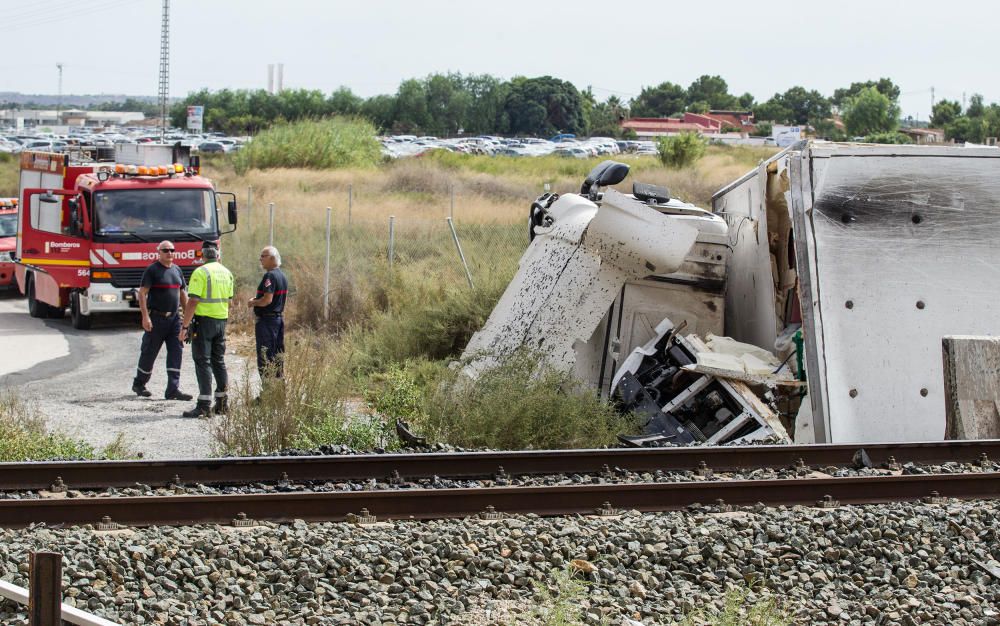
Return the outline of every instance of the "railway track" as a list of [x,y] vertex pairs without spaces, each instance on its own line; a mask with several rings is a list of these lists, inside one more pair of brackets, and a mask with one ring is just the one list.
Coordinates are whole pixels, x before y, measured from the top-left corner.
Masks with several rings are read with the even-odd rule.
[[[263,521],[336,521],[348,519],[419,519],[524,513],[552,515],[608,513],[616,509],[663,511],[722,500],[728,505],[855,504],[941,498],[988,499],[1000,497],[1000,476],[989,459],[1000,459],[1000,440],[867,445],[763,446],[745,447],[587,450],[441,454],[396,454],[316,457],[272,457],[155,462],[145,461],[0,464],[0,499],[0,526],[16,527],[34,524],[96,524],[103,521],[126,525],[230,523],[243,517]],[[10,493],[49,489],[58,479],[70,489],[120,487],[143,483],[149,485],[199,484],[204,485],[329,481],[364,481],[392,477],[491,477],[521,474],[599,474],[612,467],[634,472],[685,470],[744,471],[762,468],[853,467],[862,448],[873,465],[901,464],[980,463],[980,471],[954,474],[891,475],[755,480],[718,480],[516,487],[494,486],[479,488],[411,488],[322,492],[316,491],[123,497],[68,497],[64,494],[38,499],[10,497]]]

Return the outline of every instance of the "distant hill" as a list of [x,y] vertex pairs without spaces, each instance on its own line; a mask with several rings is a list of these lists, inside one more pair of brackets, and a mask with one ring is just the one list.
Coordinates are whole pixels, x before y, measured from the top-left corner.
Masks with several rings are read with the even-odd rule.
[[[104,103],[120,103],[129,99],[156,104],[158,96],[142,96],[118,94],[100,94],[88,95],[64,94],[61,98],[61,103],[63,108],[74,107],[86,108],[93,105]],[[49,107],[56,107],[60,102],[60,96],[50,94],[25,94],[18,92],[6,92],[0,91],[0,107],[7,108],[11,105],[16,105],[20,106],[31,105]],[[178,101],[178,98],[170,98],[171,103]]]

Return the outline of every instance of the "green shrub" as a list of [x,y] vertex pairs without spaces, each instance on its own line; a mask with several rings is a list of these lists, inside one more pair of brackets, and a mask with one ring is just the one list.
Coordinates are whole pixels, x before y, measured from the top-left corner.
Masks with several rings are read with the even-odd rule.
[[308,424],[302,424],[292,440],[292,446],[302,449],[312,449],[328,445],[342,445],[358,451],[390,450],[399,447],[394,430],[394,422],[371,416],[349,416],[339,413],[326,415],[322,420]]
[[344,372],[340,348],[335,341],[327,337],[313,335],[288,341],[288,354],[294,355],[285,362],[283,379],[277,381],[269,378],[259,392],[253,382],[249,371],[235,384],[231,384],[229,412],[214,423],[212,430],[218,452],[222,454],[257,455],[273,452],[290,446],[303,428],[315,427],[346,416],[345,399],[349,396],[350,383]]
[[508,276],[498,277],[472,289],[462,284],[442,285],[442,281],[427,281],[425,273],[423,282],[417,280],[396,282],[389,294],[391,304],[390,309],[374,314],[370,325],[354,328],[349,341],[353,347],[353,372],[362,375],[383,370],[417,357],[435,360],[457,358],[473,334],[482,327],[506,286]]
[[544,449],[597,447],[613,443],[617,434],[632,429],[630,420],[619,415],[611,405],[603,401],[590,389],[584,388],[569,374],[543,366],[539,355],[527,350],[521,350],[502,360],[499,365],[481,374],[474,383],[458,370],[449,370],[428,392],[423,418],[415,424],[430,439],[465,447],[486,447],[496,449]]
[[349,167],[372,167],[382,161],[381,147],[376,138],[376,129],[369,121],[344,116],[325,119],[276,124],[259,134],[234,156],[233,161],[236,171],[241,174],[253,168],[262,169],[275,167],[322,169]]
[[865,137],[865,142],[871,143],[888,144],[912,144],[913,142],[911,138],[902,133],[894,131],[871,134]]
[[131,457],[135,455],[129,450],[123,435],[119,433],[114,441],[101,451],[85,442],[73,439],[59,433],[52,433],[47,430],[45,417],[35,408],[29,405],[11,390],[0,391],[0,462],[12,462],[69,459],[111,459]]
[[5,153],[0,153],[0,197],[17,197],[19,189],[19,160],[16,155]]
[[659,138],[657,144],[660,160],[666,166],[677,169],[692,166],[705,154],[707,142],[699,133],[683,133],[679,135]]

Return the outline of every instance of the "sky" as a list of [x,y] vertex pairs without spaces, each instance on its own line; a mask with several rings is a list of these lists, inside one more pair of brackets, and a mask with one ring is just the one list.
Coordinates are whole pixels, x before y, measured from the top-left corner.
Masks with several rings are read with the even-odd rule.
[[[201,88],[267,88],[267,64],[284,63],[284,87],[318,89],[328,93],[343,85],[363,97],[394,92],[401,81],[436,73],[489,74],[502,78],[549,75],[592,89],[600,101],[614,94],[627,101],[646,87],[669,81],[686,86],[703,73],[723,76],[733,94],[752,93],[760,102],[797,84],[827,95],[856,81],[891,77],[900,87],[902,116],[929,117],[933,86],[936,100],[983,94],[987,103],[1000,101],[1000,64],[996,63],[996,28],[1000,21],[1000,1],[853,0],[784,2],[632,0],[621,3],[591,0],[503,0],[499,2],[428,0],[170,0],[170,96],[181,97]],[[58,62],[63,64],[63,94],[157,95],[162,0],[0,0],[0,21],[4,44],[0,59],[0,91],[52,94],[58,93]]]

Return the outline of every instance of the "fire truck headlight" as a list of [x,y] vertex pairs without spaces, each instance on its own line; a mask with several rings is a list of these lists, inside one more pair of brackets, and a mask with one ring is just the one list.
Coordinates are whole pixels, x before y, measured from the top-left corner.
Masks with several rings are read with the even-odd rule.
[[92,294],[91,298],[94,302],[109,303],[113,303],[118,301],[118,295],[111,293],[104,293],[102,294]]
[[11,252],[0,252],[0,263],[9,263],[13,262],[12,259]]

